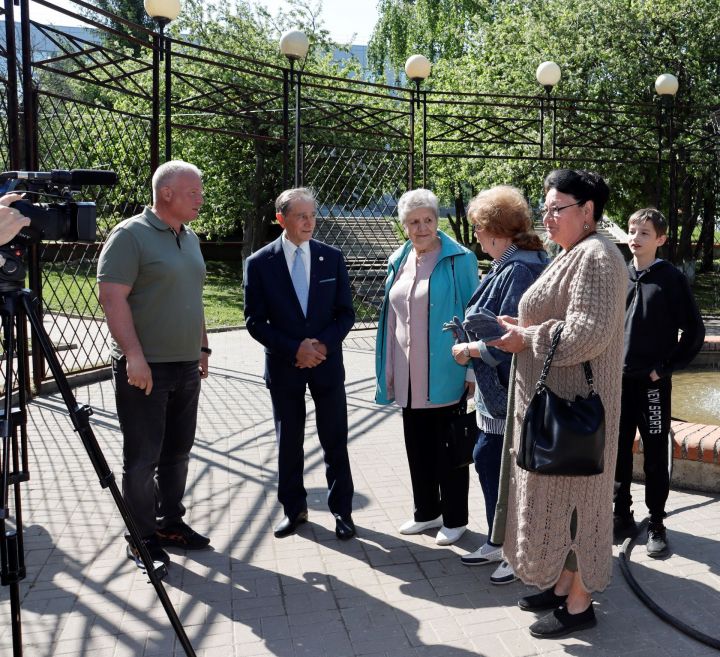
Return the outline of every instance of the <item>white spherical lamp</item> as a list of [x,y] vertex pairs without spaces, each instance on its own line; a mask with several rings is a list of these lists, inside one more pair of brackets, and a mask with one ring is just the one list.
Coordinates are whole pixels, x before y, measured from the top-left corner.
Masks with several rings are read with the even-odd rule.
[[424,56],[416,53],[408,58],[405,64],[405,72],[409,79],[418,82],[427,79],[431,71],[431,62]]
[[177,18],[181,9],[180,0],[144,0],[144,7],[147,14],[154,19],[159,21],[162,20],[167,23]]
[[553,87],[561,80],[561,69],[554,61],[544,61],[536,68],[536,79],[546,90],[549,94],[551,92]]
[[288,30],[281,37],[279,45],[281,54],[282,54],[292,61],[301,59],[306,56],[309,49],[309,41],[307,35],[303,32],[299,30]]
[[679,87],[679,83],[677,77],[670,73],[666,73],[657,77],[655,84],[656,93],[661,96],[675,96]]

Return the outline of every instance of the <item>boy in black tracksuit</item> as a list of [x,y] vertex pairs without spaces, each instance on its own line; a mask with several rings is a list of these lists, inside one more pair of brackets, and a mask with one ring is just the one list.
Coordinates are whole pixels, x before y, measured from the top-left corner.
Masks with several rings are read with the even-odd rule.
[[634,535],[636,528],[631,510],[632,447],[637,429],[643,441],[646,504],[650,513],[647,547],[648,556],[660,557],[667,552],[667,539],[664,525],[665,505],[669,492],[669,460],[672,451],[668,440],[671,416],[672,372],[687,367],[702,346],[705,334],[704,324],[685,276],[671,264],[656,257],[656,251],[666,240],[667,222],[657,209],[648,208],[636,211],[629,219],[629,245],[634,260],[628,265],[630,277],[626,302],[624,361],[618,451],[615,478],[614,513],[614,536],[619,541],[624,536]]

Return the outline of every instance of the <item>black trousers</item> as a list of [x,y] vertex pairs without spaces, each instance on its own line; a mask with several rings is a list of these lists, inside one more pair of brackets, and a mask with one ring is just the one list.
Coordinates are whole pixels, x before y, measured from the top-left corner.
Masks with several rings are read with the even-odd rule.
[[414,520],[418,522],[428,521],[442,515],[444,525],[449,528],[465,526],[468,522],[469,467],[451,469],[447,467],[444,442],[443,438],[449,427],[451,413],[458,405],[446,407],[422,409],[403,408],[402,414],[405,442],[410,472],[414,503]]
[[[347,448],[348,428],[345,386],[335,380],[323,381],[322,377],[310,377],[307,384],[315,404],[316,428],[323,451],[328,492],[328,505],[331,512],[347,518],[352,512],[352,501],[354,489]],[[306,408],[305,401],[306,384],[300,385],[270,386],[270,390],[278,447],[278,498],[288,518],[294,519],[298,514],[307,509],[306,492],[303,481]]]
[[672,381],[670,376],[654,382],[647,379],[634,379],[623,377],[622,389],[621,414],[615,480],[614,509],[616,514],[625,515],[629,514],[632,501],[630,490],[632,475],[632,451],[635,434],[639,430],[643,443],[645,486],[645,500],[653,522],[662,522],[669,493],[669,460],[670,456],[669,435],[671,424],[671,403]]
[[112,362],[118,418],[123,435],[123,467],[122,490],[123,496],[142,537],[153,536],[157,528],[168,528],[181,521],[186,509],[182,503],[188,473],[189,455],[194,442],[201,382],[197,361],[149,364],[152,373],[153,387],[150,395],[127,382],[126,358]]

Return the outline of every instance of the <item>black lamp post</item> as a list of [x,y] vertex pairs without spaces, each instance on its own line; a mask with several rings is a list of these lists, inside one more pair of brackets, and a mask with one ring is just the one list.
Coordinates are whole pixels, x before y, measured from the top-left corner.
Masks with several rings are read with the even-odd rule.
[[669,187],[668,192],[668,211],[667,215],[669,238],[669,257],[671,262],[675,256],[678,232],[677,217],[676,161],[676,156],[674,148],[674,99],[679,87],[679,82],[673,74],[666,73],[659,76],[655,82],[655,90],[661,100],[667,128],[668,170]]
[[[405,65],[405,71],[408,78],[415,83],[415,89],[411,92],[410,105],[410,135],[411,153],[414,149],[414,137],[415,107],[420,108],[421,95],[423,99],[423,132],[422,151],[423,173],[423,187],[427,187],[427,116],[426,93],[421,93],[420,87],[422,82],[427,79],[431,71],[431,63],[426,57],[420,54],[414,54],[407,59]],[[412,189],[414,185],[414,175],[413,158],[409,158],[411,163],[409,173],[408,189]]]
[[545,61],[540,64],[536,70],[536,78],[539,84],[541,84],[545,90],[546,94],[545,98],[540,97],[540,156],[544,157],[545,119],[548,111],[552,106],[552,129],[551,152],[551,158],[555,159],[555,120],[554,101],[551,97],[552,90],[557,85],[561,78],[561,69],[554,61]]
[[297,30],[289,30],[282,35],[279,44],[280,52],[288,59],[290,66],[290,84],[295,84],[294,154],[294,187],[302,186],[301,153],[301,70],[295,71],[295,62],[306,57],[309,47],[309,40],[304,32]]
[[171,124],[171,41],[165,37],[164,31],[166,26],[180,14],[180,0],[144,0],[144,6],[147,14],[156,22],[159,34],[158,43],[159,61],[165,60],[164,126],[165,134],[165,161],[169,161],[171,157],[172,129]]

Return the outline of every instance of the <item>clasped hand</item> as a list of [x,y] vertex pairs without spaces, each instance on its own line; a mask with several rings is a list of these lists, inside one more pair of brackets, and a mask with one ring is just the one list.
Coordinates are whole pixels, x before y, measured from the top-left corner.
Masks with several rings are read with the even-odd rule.
[[295,366],[302,369],[315,367],[320,364],[326,359],[327,353],[327,348],[325,344],[314,338],[306,338],[301,343],[296,354],[296,359]]

